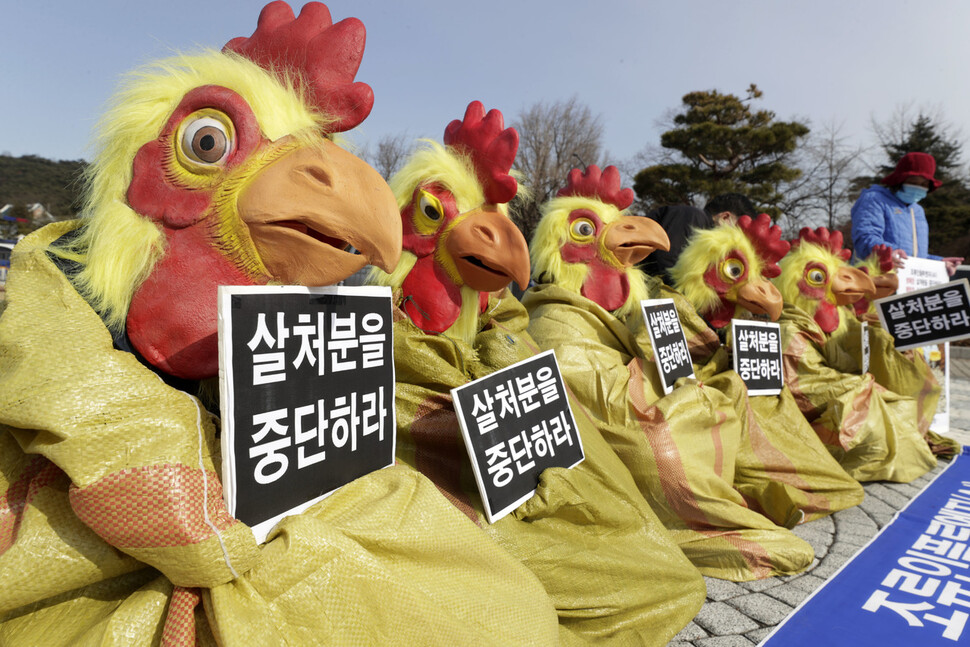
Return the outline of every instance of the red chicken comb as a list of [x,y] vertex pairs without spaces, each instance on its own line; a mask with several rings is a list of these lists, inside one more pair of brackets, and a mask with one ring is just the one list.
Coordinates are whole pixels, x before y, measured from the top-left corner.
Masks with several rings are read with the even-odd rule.
[[468,105],[463,120],[454,120],[445,129],[443,140],[445,145],[469,156],[475,168],[479,180],[482,186],[487,204],[500,204],[509,202],[516,194],[518,188],[517,181],[509,174],[517,152],[519,140],[518,132],[513,128],[505,128],[503,116],[499,110],[493,109],[486,114],[483,104],[477,100]]
[[884,244],[874,245],[872,253],[876,255],[879,263],[879,268],[882,273],[887,273],[893,270],[894,266],[892,255],[893,249],[891,246]]
[[738,224],[764,263],[762,273],[765,277],[772,278],[779,276],[781,272],[778,262],[787,254],[791,247],[789,242],[781,239],[781,228],[777,225],[772,224],[772,219],[768,214],[762,213],[752,220],[750,216],[744,215],[739,218]]
[[333,25],[328,6],[318,2],[311,2],[305,5],[296,19],[288,3],[278,0],[265,5],[260,14],[257,28],[251,36],[234,38],[224,46],[223,51],[232,51],[281,76],[287,72],[304,85],[309,98],[315,106],[336,120],[328,128],[329,132],[342,132],[354,128],[367,117],[373,106],[373,92],[368,84],[353,81],[361,61],[365,44],[365,27],[357,18],[347,18]]
[[792,247],[798,246],[802,242],[815,244],[827,250],[844,261],[848,261],[851,256],[851,251],[847,249],[843,249],[843,234],[839,231],[830,232],[826,227],[820,227],[814,230],[807,227],[800,229],[798,238],[792,241]]
[[558,191],[557,197],[574,196],[596,198],[605,203],[611,204],[622,211],[631,205],[635,195],[633,190],[629,188],[621,188],[620,174],[615,166],[607,166],[602,172],[597,165],[589,165],[585,171],[578,169],[573,169],[568,173],[567,186]]

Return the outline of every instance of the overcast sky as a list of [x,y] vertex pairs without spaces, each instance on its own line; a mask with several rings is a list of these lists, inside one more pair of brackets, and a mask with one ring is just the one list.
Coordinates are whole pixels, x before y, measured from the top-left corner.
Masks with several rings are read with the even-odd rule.
[[[369,37],[358,79],[372,85],[376,98],[373,114],[351,135],[360,145],[375,142],[381,135],[403,133],[440,140],[445,124],[462,115],[467,102],[477,99],[504,112],[508,121],[533,102],[577,98],[603,117],[609,162],[622,163],[647,145],[659,144],[660,122],[688,91],[710,89],[741,95],[752,81],[765,92],[756,106],[774,111],[780,119],[804,119],[816,127],[835,122],[857,144],[871,144],[870,120],[885,121],[904,106],[943,116],[963,137],[970,133],[970,83],[965,65],[970,58],[970,2],[700,0],[509,1],[413,0],[408,2],[334,0],[328,3],[335,21],[353,15],[363,20]],[[230,37],[251,35],[263,0],[167,0],[163,2],[0,0],[0,19],[4,25],[0,69],[0,153],[66,159],[88,158],[90,130],[121,74],[135,66],[175,52],[221,47]]]

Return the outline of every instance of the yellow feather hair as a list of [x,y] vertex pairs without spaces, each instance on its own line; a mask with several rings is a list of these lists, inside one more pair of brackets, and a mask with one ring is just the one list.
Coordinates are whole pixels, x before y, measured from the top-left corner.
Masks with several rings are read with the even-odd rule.
[[304,100],[296,80],[283,81],[250,61],[235,54],[208,50],[196,55],[181,55],[149,64],[126,75],[96,128],[95,155],[85,174],[86,187],[80,235],[69,245],[53,249],[55,253],[80,263],[82,269],[74,281],[78,289],[114,330],[123,326],[132,295],[164,253],[164,239],[159,227],[128,207],[126,196],[133,174],[132,163],[136,153],[143,145],[157,137],[174,109],[189,90],[204,85],[217,85],[234,90],[249,103],[266,138],[274,141],[288,134],[307,144],[318,139],[332,118],[313,110]]
[[[395,196],[399,210],[402,211],[411,203],[416,186],[434,183],[440,184],[455,197],[458,214],[465,213],[485,204],[485,195],[470,158],[432,140],[422,139],[423,147],[413,152],[407,161],[390,179],[388,183]],[[458,318],[443,334],[460,339],[472,346],[478,330],[479,310],[479,293],[466,286],[461,286],[461,308]],[[369,269],[366,278],[368,283],[388,286],[398,290],[418,260],[412,252],[404,250],[398,264],[390,274],[375,266]],[[456,270],[449,268],[451,261],[443,256],[440,249],[435,256],[455,279]],[[507,203],[496,206],[502,214],[508,216]],[[456,225],[457,219],[448,226]]]
[[702,314],[710,313],[721,305],[718,293],[706,283],[704,275],[710,266],[721,261],[733,250],[740,250],[748,260],[748,276],[761,276],[764,266],[763,261],[741,228],[733,225],[722,225],[709,229],[698,229],[691,235],[670,272],[675,288]]
[[[826,267],[830,282],[840,267],[845,264],[841,259],[819,245],[802,242],[785,256],[779,263],[781,274],[772,281],[782,295],[784,302],[797,306],[813,317],[819,305],[819,301],[804,296],[798,286],[804,274],[804,270],[808,263],[814,261],[822,263]],[[847,324],[844,308],[839,308],[839,325],[829,336],[835,336],[844,332]],[[826,285],[825,299],[830,303],[836,304],[830,285]]]
[[[590,268],[584,263],[570,263],[563,260],[560,249],[569,239],[568,214],[577,209],[588,209],[596,213],[604,225],[614,222],[627,213],[594,198],[577,196],[566,196],[550,199],[539,208],[541,216],[530,244],[530,258],[533,276],[538,283],[553,283],[572,292],[579,294]],[[649,297],[644,273],[638,268],[632,267],[626,270],[630,286],[630,294],[622,306],[612,313],[623,320],[632,312],[638,311],[640,301]]]

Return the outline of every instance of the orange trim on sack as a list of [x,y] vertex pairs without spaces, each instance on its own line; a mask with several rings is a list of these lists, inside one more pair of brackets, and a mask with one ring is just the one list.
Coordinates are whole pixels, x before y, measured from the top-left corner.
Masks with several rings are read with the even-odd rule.
[[225,530],[237,522],[228,513],[223,501],[221,480],[214,471],[206,471],[206,480],[199,468],[178,464],[161,464],[121,470],[82,488],[71,486],[69,495],[72,507],[81,520],[109,543],[119,548],[146,548],[184,546],[202,542],[217,535],[207,522],[203,502],[208,501],[208,517],[218,531]]

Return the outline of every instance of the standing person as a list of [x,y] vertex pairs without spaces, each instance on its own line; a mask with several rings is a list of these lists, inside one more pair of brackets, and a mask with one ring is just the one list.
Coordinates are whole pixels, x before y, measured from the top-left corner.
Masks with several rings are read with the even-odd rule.
[[918,203],[928,194],[941,186],[942,182],[935,178],[936,162],[932,155],[920,152],[911,152],[904,155],[898,162],[893,172],[881,180],[881,184],[872,186],[862,192],[851,211],[853,245],[856,257],[862,259],[868,257],[876,245],[885,244],[893,248],[893,259],[895,267],[902,267],[904,260],[910,256],[944,261],[949,275],[953,275],[958,265],[963,261],[963,257],[942,257],[928,253],[928,224],[924,210]]
[[740,216],[747,215],[753,218],[758,214],[755,207],[747,197],[739,193],[725,193],[713,197],[705,206],[703,210],[689,205],[675,205],[658,207],[647,213],[646,217],[658,222],[666,233],[670,242],[670,251],[657,250],[645,259],[638,267],[646,273],[660,278],[668,285],[672,285],[673,281],[668,272],[677,261],[682,249],[695,229],[710,229],[721,224],[735,224]]

